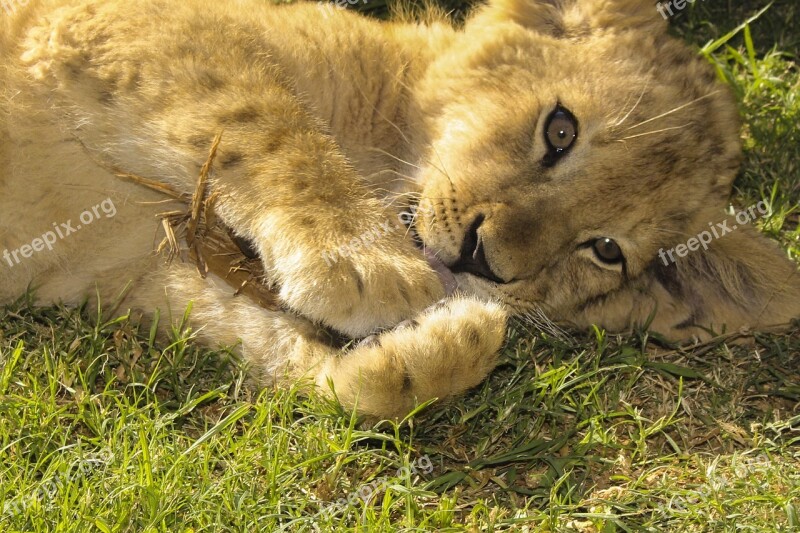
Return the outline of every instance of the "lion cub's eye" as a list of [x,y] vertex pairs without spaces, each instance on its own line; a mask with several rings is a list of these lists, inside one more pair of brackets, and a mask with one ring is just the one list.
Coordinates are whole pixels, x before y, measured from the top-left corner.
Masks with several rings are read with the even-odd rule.
[[550,113],[545,123],[545,139],[549,149],[544,161],[545,166],[552,166],[571,148],[577,139],[578,127],[577,121],[573,114],[567,109],[559,105]]
[[618,244],[614,240],[607,238],[602,238],[594,241],[592,248],[597,258],[601,261],[608,264],[615,264],[620,263],[623,259],[622,251]]

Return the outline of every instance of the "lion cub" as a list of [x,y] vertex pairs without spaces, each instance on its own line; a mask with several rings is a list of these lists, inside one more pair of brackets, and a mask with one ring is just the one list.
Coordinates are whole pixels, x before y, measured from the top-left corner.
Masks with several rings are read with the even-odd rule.
[[[78,303],[92,294],[111,301],[127,287],[123,304],[151,312],[158,307],[178,318],[192,302],[191,321],[207,343],[236,345],[266,383],[307,376],[325,389],[330,379],[340,400],[372,416],[400,416],[418,401],[453,396],[481,382],[495,365],[510,314],[540,314],[580,328],[594,323],[619,332],[641,324],[679,340],[742,328],[784,324],[800,314],[798,270],[772,242],[724,210],[740,160],[736,105],[707,64],[667,34],[663,19],[649,0],[491,0],[457,30],[445,23],[381,23],[319,4],[273,6],[262,0],[32,0],[24,5],[10,0],[11,11],[0,18],[0,251],[0,302],[9,302],[33,286],[38,301]],[[116,176],[124,172],[190,195],[215,138],[222,133],[208,181],[216,215],[256,252],[283,307],[272,311],[233,291],[219,276],[200,277],[190,262],[167,264],[153,249],[163,236],[156,215],[181,207],[157,192]],[[324,341],[324,328],[353,339],[378,334],[345,353]]]

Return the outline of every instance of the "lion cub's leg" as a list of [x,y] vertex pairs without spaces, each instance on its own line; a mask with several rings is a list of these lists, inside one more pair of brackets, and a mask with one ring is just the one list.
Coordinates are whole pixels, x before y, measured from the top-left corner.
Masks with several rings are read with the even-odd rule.
[[504,340],[507,314],[500,306],[466,298],[447,299],[419,315],[413,325],[382,333],[376,341],[345,352],[326,344],[319,328],[306,319],[284,312],[266,310],[244,296],[233,296],[229,285],[212,277],[201,279],[192,265],[176,264],[169,267],[163,266],[148,278],[139,282],[131,296],[131,305],[148,309],[159,307],[174,322],[182,317],[187,306],[192,305],[189,320],[199,338],[224,345],[236,346],[251,368],[252,373],[264,384],[277,384],[307,378],[318,385],[323,393],[330,393],[329,379],[341,403],[348,408],[357,407],[359,413],[379,418],[402,417],[418,403],[434,398],[445,399],[461,393],[481,382],[495,366],[498,352]]
[[320,329],[308,320],[287,312],[265,309],[245,295],[235,296],[232,288],[227,282],[212,275],[202,278],[194,265],[183,263],[166,264],[160,260],[153,260],[153,268],[150,273],[135,282],[124,303],[129,308],[141,309],[149,314],[158,309],[160,313],[159,330],[165,332],[182,321],[187,309],[191,309],[187,320],[194,336],[210,347],[233,347],[251,367],[252,374],[261,384],[272,385],[293,372],[289,365],[293,361],[310,369],[335,353],[335,349],[324,344],[324,335]]
[[[227,122],[220,150],[220,166],[216,170],[213,189],[220,194],[219,215],[242,236],[250,239],[259,251],[271,281],[278,286],[279,296],[289,307],[307,317],[355,337],[362,336],[379,328],[392,326],[414,315],[444,295],[443,288],[436,275],[397,222],[396,214],[388,212],[341,153],[336,142],[302,108],[292,94],[276,88],[268,93],[269,104],[248,104],[248,114],[236,115],[235,109],[225,111],[235,119]],[[337,254],[344,244],[352,251],[346,257]]]
[[[173,140],[184,154],[173,166],[187,170],[181,186],[188,192],[193,191],[198,169],[191,166],[207,159],[212,138],[222,132],[209,184],[216,214],[238,235],[251,241],[263,261],[268,282],[276,287],[280,299],[293,311],[353,337],[363,336],[381,328],[390,327],[413,316],[445,295],[439,278],[398,222],[397,214],[388,210],[345,158],[336,141],[289,90],[271,86],[251,99],[222,99],[207,105],[191,103],[191,109],[178,106],[164,114],[162,137]],[[154,178],[138,154],[119,153],[117,164],[126,171]],[[140,140],[146,154],[159,154],[158,140],[146,138]],[[343,257],[335,251],[346,245],[352,252]]]
[[370,343],[365,343],[340,357],[327,358],[321,369],[315,370],[317,384],[324,389],[328,388],[328,380],[332,381],[337,397],[346,406],[357,405],[359,413],[377,417],[403,417],[417,404],[435,398],[444,399],[460,394],[483,381],[496,365],[499,351],[504,341],[508,314],[500,305],[459,297],[445,300],[423,313],[409,326],[384,333]]

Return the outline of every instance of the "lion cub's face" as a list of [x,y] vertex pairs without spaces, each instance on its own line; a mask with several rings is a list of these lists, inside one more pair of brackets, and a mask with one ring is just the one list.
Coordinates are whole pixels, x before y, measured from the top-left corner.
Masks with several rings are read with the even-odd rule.
[[[420,92],[426,124],[428,150],[422,155],[423,211],[416,229],[426,244],[457,274],[461,288],[500,299],[521,312],[542,308],[553,319],[577,322],[597,321],[612,328],[627,328],[635,317],[630,303],[617,304],[589,317],[585,312],[605,299],[640,285],[644,273],[656,274],[659,248],[669,249],[698,232],[694,229],[713,220],[705,209],[723,207],[740,161],[736,107],[725,87],[716,81],[713,70],[684,45],[665,35],[660,16],[650,2],[596,2],[617,9],[597,7],[592,1],[564,2],[560,9],[548,2],[510,1],[489,6],[467,25],[463,40],[434,65]],[[676,323],[691,317],[675,316]]]

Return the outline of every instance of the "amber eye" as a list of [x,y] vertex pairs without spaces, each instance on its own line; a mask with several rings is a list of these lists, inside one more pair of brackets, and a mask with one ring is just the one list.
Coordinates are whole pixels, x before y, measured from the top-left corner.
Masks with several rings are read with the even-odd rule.
[[623,259],[622,251],[619,246],[614,240],[607,238],[603,238],[595,240],[592,246],[595,254],[600,261],[609,264],[615,264],[620,263]]
[[557,150],[566,150],[572,145],[577,135],[576,129],[576,125],[573,118],[562,110],[558,110],[551,118],[547,125],[546,136],[551,147]]
[[544,162],[546,166],[551,166],[571,148],[577,139],[578,129],[577,121],[573,114],[567,109],[559,105],[551,113],[548,117],[545,123],[545,139],[548,145],[549,151],[545,158]]

